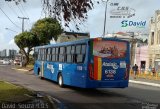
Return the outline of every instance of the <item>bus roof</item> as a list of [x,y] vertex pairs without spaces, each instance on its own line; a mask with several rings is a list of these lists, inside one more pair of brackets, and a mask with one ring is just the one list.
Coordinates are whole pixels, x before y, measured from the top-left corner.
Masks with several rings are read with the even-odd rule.
[[[75,44],[86,43],[90,40],[94,40],[95,39],[100,38],[102,37],[99,37],[95,38],[89,38],[83,39],[72,41],[60,43],[50,44],[48,45],[38,46],[34,48],[45,48],[55,46],[55,47],[58,46],[62,46]],[[105,40],[119,41],[121,42],[122,41],[128,43],[129,41],[123,39],[117,38],[113,38],[115,37],[111,38],[101,38]]]

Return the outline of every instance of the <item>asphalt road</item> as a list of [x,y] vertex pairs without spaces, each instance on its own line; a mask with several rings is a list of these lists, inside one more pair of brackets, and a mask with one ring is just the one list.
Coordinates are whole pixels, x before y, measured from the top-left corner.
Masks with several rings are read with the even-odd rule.
[[55,98],[59,100],[63,103],[63,108],[66,109],[160,109],[160,88],[149,86],[134,84],[130,84],[128,88],[122,89],[105,89],[107,88],[101,89],[82,89],[73,87],[69,87],[61,88],[55,83],[47,80],[42,80],[34,75],[33,74],[32,72],[25,72],[13,70],[12,71],[11,66],[5,65],[0,65],[0,80],[4,80],[12,83],[17,84],[42,93],[48,94]]

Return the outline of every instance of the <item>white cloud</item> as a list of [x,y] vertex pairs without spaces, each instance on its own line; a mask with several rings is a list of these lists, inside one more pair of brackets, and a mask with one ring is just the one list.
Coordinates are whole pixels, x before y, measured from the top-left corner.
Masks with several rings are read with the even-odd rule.
[[13,39],[9,41],[9,45],[15,45],[14,39]]
[[1,44],[4,40],[4,34],[2,33],[0,33],[0,42]]

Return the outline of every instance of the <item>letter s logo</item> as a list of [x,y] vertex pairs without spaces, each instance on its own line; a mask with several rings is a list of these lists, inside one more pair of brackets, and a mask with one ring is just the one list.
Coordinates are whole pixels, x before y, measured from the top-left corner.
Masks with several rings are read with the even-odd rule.
[[122,26],[120,27],[127,27],[128,26],[127,21],[128,23],[128,20],[124,20],[121,22]]

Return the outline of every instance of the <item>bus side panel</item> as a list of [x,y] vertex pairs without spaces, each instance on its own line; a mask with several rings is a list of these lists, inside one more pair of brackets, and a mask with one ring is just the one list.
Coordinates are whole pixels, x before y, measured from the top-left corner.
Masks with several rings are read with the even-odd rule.
[[[74,71],[74,64],[70,64],[66,63],[67,64],[62,64],[62,69],[63,70],[59,69],[59,72],[61,72],[63,77],[64,84],[67,85],[71,85],[72,86],[71,80],[73,71]],[[60,66],[61,66],[61,65],[60,64]]]
[[85,64],[75,64],[74,69],[72,72],[73,72],[71,76],[71,85],[74,86],[79,87],[83,87],[83,89],[86,85],[87,72],[86,69],[87,68]]
[[50,69],[46,68],[48,67],[49,64],[50,66],[50,62],[45,62],[44,65],[44,78],[50,79],[51,80],[52,73]]
[[37,75],[38,75],[38,69],[42,70],[41,69],[41,61],[35,61],[34,68],[34,74]]
[[52,62],[53,68],[54,68],[53,71],[49,71],[52,72],[51,75],[51,80],[58,82],[57,81],[59,71],[58,68],[58,64],[54,62]]

